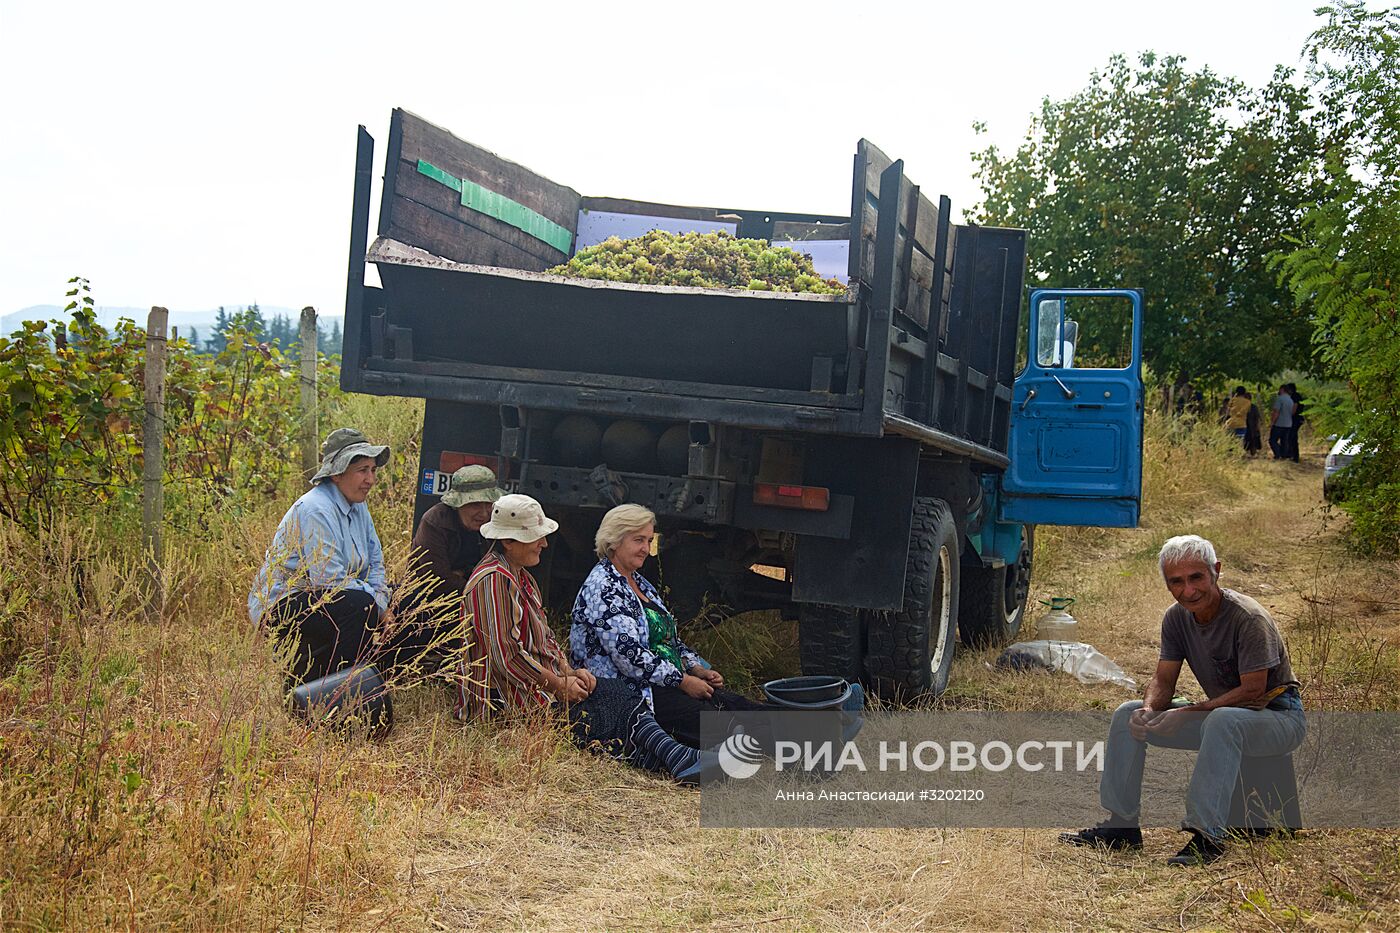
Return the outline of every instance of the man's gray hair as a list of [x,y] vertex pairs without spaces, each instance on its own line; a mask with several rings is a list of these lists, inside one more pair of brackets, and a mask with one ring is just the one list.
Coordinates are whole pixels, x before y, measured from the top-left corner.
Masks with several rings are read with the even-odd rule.
[[655,514],[650,510],[636,504],[622,504],[605,513],[595,536],[595,552],[599,558],[607,558],[626,536],[655,523]]
[[1159,567],[1165,581],[1167,565],[1187,561],[1199,561],[1205,564],[1210,571],[1213,581],[1219,576],[1215,568],[1217,561],[1216,552],[1211,542],[1197,535],[1180,535],[1168,539],[1163,545],[1159,553]]

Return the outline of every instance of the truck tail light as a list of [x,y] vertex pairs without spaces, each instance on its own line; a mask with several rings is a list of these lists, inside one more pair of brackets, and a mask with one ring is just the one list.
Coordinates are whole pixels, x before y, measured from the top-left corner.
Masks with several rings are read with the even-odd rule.
[[756,483],[753,489],[753,504],[814,511],[827,511],[830,504],[830,496],[828,488],[764,483]]
[[452,473],[466,465],[482,465],[496,473],[498,483],[504,483],[509,479],[511,464],[509,460],[492,455],[471,454],[455,451],[443,451],[440,455],[438,468],[440,472]]

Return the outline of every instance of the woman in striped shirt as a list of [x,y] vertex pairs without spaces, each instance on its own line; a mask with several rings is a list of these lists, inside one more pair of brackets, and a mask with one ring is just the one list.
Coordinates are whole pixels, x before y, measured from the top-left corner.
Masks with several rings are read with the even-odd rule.
[[461,661],[457,713],[460,718],[482,718],[497,712],[528,713],[563,707],[575,742],[586,747],[597,745],[613,756],[649,770],[670,772],[678,781],[695,782],[715,770],[715,755],[679,743],[659,727],[639,691],[623,680],[600,681],[585,669],[575,669],[550,632],[542,606],[539,587],[529,569],[539,564],[548,536],[559,527],[532,497],[507,494],[494,503],[491,520],[479,532],[493,544],[470,574],[463,595],[464,622],[470,619],[472,637]]

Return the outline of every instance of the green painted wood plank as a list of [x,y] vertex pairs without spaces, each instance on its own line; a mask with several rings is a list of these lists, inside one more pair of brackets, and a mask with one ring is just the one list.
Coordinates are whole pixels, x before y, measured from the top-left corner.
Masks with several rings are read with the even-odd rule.
[[459,179],[426,161],[418,160],[418,173],[460,192],[462,205],[508,224],[566,254],[572,242],[572,233],[566,228],[552,221],[535,211],[501,194],[469,181]]

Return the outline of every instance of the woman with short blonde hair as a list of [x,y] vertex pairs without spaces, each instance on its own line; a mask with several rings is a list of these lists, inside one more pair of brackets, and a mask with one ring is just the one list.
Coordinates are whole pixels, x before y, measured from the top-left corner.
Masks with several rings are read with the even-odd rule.
[[607,559],[626,536],[649,526],[654,526],[656,517],[652,511],[642,506],[630,503],[617,506],[606,513],[595,535],[595,554],[601,559]]
[[655,513],[639,505],[624,503],[606,513],[594,538],[599,560],[586,579],[574,604],[570,634],[571,659],[577,669],[590,671],[600,683],[622,679],[643,692],[663,729],[680,741],[699,748],[701,712],[718,710],[737,711],[770,708],[724,688],[724,678],[678,637],[677,623],[656,589],[639,571],[650,555],[655,529]]

